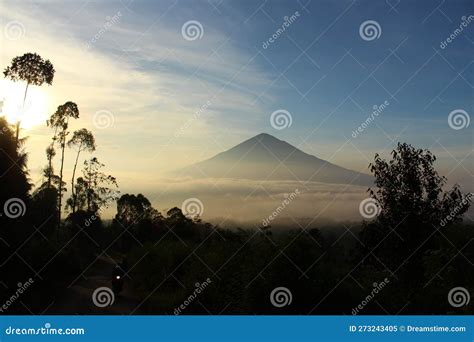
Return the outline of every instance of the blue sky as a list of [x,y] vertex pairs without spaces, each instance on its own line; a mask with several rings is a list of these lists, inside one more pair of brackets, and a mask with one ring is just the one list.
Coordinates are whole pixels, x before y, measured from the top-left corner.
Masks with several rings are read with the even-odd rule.
[[[5,1],[1,6],[1,18],[5,25],[12,21],[21,23],[22,34],[19,39],[2,39],[1,65],[6,66],[11,58],[28,51],[34,51],[51,60],[58,71],[52,87],[46,88],[49,114],[66,100],[76,101],[81,109],[81,119],[74,125],[93,129],[100,148],[97,155],[120,176],[125,187],[132,186],[137,178],[153,180],[158,173],[205,159],[261,132],[266,132],[289,142],[307,152],[346,167],[364,171],[376,151],[386,155],[398,140],[431,149],[439,158],[439,169],[453,179],[467,185],[472,184],[473,160],[473,125],[454,131],[448,124],[448,113],[461,108],[471,118],[474,111],[474,20],[442,50],[439,45],[458,28],[464,16],[474,15],[474,3],[468,0],[376,1],[307,1],[81,1]],[[44,161],[43,151],[51,134],[46,127],[36,127],[28,132],[33,175],[37,175]],[[286,110],[292,117],[292,126],[277,131],[270,123],[271,114],[277,110]],[[362,39],[358,28],[367,20],[376,21],[381,29],[379,38],[369,41]],[[201,38],[189,41],[183,38],[181,27],[190,20],[199,22],[203,29]],[[374,105],[380,105],[386,101],[390,104],[355,139],[351,135],[371,114]],[[113,126],[98,129],[94,125],[94,116],[100,110],[112,114]],[[300,14],[266,50],[262,46],[296,11]],[[208,100],[211,104],[196,114]],[[104,25],[112,20],[112,24],[106,30]]]

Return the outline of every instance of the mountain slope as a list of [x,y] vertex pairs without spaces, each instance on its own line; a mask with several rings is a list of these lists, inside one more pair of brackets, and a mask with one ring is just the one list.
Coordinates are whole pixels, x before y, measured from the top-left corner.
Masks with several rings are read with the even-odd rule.
[[371,176],[343,168],[308,154],[291,145],[268,134],[262,133],[241,143],[226,151],[218,154],[211,158],[177,171],[180,176],[189,176],[197,178],[228,178],[262,180],[285,180],[308,181],[327,183],[363,185],[369,185],[373,182]]

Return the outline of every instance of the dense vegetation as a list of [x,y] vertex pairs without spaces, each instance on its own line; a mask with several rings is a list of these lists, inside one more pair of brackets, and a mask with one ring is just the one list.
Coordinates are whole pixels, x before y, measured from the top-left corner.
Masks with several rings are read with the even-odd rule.
[[[456,309],[447,302],[447,293],[455,286],[474,289],[474,226],[462,223],[462,217],[469,206],[471,197],[462,193],[457,186],[448,191],[444,190],[446,181],[434,168],[435,157],[428,151],[416,149],[408,144],[399,144],[388,162],[377,156],[370,168],[376,179],[376,187],[369,192],[380,211],[376,219],[355,226],[319,227],[303,230],[296,226],[276,232],[270,226],[252,230],[231,230],[203,222],[197,217],[187,217],[177,206],[162,214],[154,208],[143,194],[124,194],[119,197],[117,179],[103,171],[105,166],[94,157],[86,159],[79,177],[75,178],[79,154],[95,151],[97,147],[92,133],[84,128],[73,133],[69,140],[68,121],[79,117],[78,105],[66,101],[47,121],[53,132],[51,143],[46,149],[47,162],[41,186],[33,190],[28,174],[27,159],[23,146],[26,138],[19,138],[19,124],[11,126],[0,117],[0,204],[4,211],[0,218],[0,260],[1,264],[0,305],[10,299],[17,286],[32,277],[34,284],[2,312],[40,314],[48,305],[53,305],[49,313],[54,313],[54,300],[103,254],[113,255],[117,262],[126,261],[133,290],[140,301],[139,314],[173,314],[176,308],[187,302],[182,314],[354,314],[354,309],[365,301],[358,314],[473,313],[474,303]],[[39,85],[42,78],[50,85],[53,80],[54,70],[49,62],[32,53],[6,70],[5,76]],[[268,298],[275,287],[287,287],[294,296],[290,305],[276,308]],[[63,171],[67,147],[74,147],[74,174],[68,186]],[[100,217],[105,207],[116,206],[117,212],[111,224],[104,224]],[[208,278],[210,283],[192,301],[189,296]],[[7,204],[16,199],[20,213],[11,209],[6,216]],[[385,287],[372,298],[366,297],[383,281]],[[58,148],[60,171],[56,175],[53,165]],[[33,81],[28,81],[28,70],[35,70]],[[133,308],[124,308],[123,313],[135,312]],[[70,188],[70,196],[64,203],[63,198]]]

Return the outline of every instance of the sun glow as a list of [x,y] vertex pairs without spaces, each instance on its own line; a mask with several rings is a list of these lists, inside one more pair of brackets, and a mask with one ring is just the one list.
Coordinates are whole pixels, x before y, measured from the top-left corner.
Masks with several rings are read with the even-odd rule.
[[15,124],[20,120],[22,129],[30,129],[40,124],[44,124],[47,119],[47,96],[44,90],[36,86],[29,85],[25,103],[23,105],[26,83],[22,82],[15,82],[8,80],[0,80],[0,116],[4,116],[10,124]]

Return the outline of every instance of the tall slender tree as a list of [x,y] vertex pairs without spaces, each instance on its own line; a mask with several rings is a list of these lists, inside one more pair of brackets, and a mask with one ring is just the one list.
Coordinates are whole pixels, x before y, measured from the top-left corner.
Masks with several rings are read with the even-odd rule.
[[96,148],[95,139],[92,133],[83,127],[82,129],[78,130],[74,132],[72,138],[68,142],[68,147],[77,147],[77,152],[71,180],[71,187],[72,209],[73,214],[76,209],[76,197],[74,191],[74,183],[76,170],[79,156],[82,151],[86,151],[93,152]]
[[[3,73],[5,78],[8,78],[14,81],[24,81],[26,84],[23,102],[23,110],[24,112],[25,103],[29,85],[33,85],[40,86],[45,83],[51,85],[53,80],[55,71],[53,65],[49,60],[45,60],[39,55],[35,53],[27,53],[23,55],[13,58],[11,65],[6,68]],[[16,141],[18,144],[20,127],[21,121],[21,116],[16,123]]]
[[[66,138],[69,133],[68,128],[70,118],[78,119],[79,115],[79,111],[78,106],[73,102],[69,101],[64,104],[59,106],[54,114],[50,118],[47,122],[48,126],[52,127],[57,129],[57,141],[60,147],[61,151],[61,161],[59,177],[59,184],[63,184],[63,176],[64,158],[65,152]],[[59,229],[61,220],[61,214],[62,196],[63,190],[61,185],[58,190],[58,214],[57,223]]]

